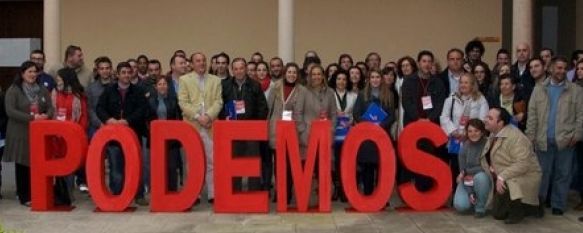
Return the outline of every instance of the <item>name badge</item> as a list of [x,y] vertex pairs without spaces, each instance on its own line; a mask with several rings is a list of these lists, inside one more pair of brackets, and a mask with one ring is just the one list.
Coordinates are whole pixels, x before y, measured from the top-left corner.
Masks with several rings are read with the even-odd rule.
[[292,121],[292,115],[293,111],[284,110],[282,114],[282,120],[287,121]]
[[234,102],[236,114],[245,114],[245,104],[244,100],[234,100]]
[[423,111],[424,110],[432,109],[433,107],[432,103],[431,96],[423,96],[421,100],[422,100],[423,107]]
[[65,108],[58,108],[57,113],[56,120],[59,121],[66,121],[66,119],[67,109]]

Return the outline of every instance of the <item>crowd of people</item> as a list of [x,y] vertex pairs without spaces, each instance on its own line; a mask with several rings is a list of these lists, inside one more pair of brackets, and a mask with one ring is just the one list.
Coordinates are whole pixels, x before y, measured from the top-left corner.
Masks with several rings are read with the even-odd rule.
[[[143,55],[115,64],[106,56],[95,58],[92,69],[84,63],[82,48],[71,45],[66,49],[64,63],[45,72],[43,51],[32,51],[29,61],[25,61],[1,101],[0,130],[5,138],[2,161],[15,163],[16,190],[19,203],[30,207],[30,156],[29,149],[29,123],[38,120],[54,120],[75,122],[87,130],[88,139],[103,125],[122,125],[130,127],[141,140],[143,176],[134,202],[142,206],[148,205],[149,171],[149,123],[155,119],[185,121],[197,130],[202,140],[206,157],[206,186],[208,203],[214,200],[213,175],[213,121],[267,120],[269,128],[269,141],[234,142],[235,156],[261,156],[261,176],[234,179],[234,190],[267,190],[273,195],[274,159],[277,121],[294,121],[302,160],[306,158],[310,129],[313,121],[328,120],[333,124],[332,164],[333,201],[347,202],[340,180],[340,153],[344,139],[352,126],[361,122],[370,122],[379,126],[396,142],[403,128],[415,121],[430,121],[440,126],[448,137],[446,145],[436,146],[424,139],[418,143],[419,148],[439,158],[451,168],[452,196],[449,204],[461,213],[470,213],[480,219],[488,214],[509,224],[521,222],[526,216],[543,217],[547,206],[553,215],[562,215],[568,208],[568,195],[571,189],[580,193],[580,202],[574,209],[583,211],[583,58],[583,50],[574,51],[570,59],[555,55],[551,49],[544,48],[534,57],[529,44],[521,43],[516,48],[516,62],[511,64],[511,53],[505,49],[498,50],[495,64],[491,66],[482,60],[485,50],[481,41],[471,40],[464,49],[452,48],[445,54],[446,66],[442,71],[431,51],[421,50],[415,59],[409,55],[383,64],[379,53],[370,52],[363,61],[355,61],[350,54],[341,54],[337,61],[324,66],[316,51],[308,51],[301,66],[293,62],[285,63],[279,56],[266,60],[260,52],[253,53],[249,60],[220,53],[208,59],[203,52],[188,55],[179,49],[169,59],[169,71],[163,74],[161,62]],[[379,155],[378,146],[366,140],[359,149],[357,174],[360,192],[370,196],[377,187]],[[124,180],[123,150],[118,142],[110,142],[105,151],[109,169],[108,180],[109,190],[115,195],[121,193]],[[55,179],[55,203],[70,206],[74,186],[84,193],[88,191],[84,170],[80,169],[73,175]],[[172,142],[168,147],[168,190],[179,191],[184,181],[184,157],[180,142]],[[429,177],[408,171],[398,160],[396,184],[411,182],[421,191],[431,190],[435,184]],[[58,157],[65,153],[62,139],[55,137],[50,140],[51,156]],[[288,175],[288,202],[292,197],[292,185]]]

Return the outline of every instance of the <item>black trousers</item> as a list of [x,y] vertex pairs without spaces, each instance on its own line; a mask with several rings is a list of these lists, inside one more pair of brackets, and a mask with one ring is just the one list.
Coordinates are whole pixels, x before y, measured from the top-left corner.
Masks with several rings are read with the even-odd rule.
[[16,190],[20,204],[24,204],[31,201],[31,194],[30,171],[30,167],[25,165],[22,165],[18,163],[15,163],[15,170],[16,186]]
[[271,149],[268,141],[262,141],[259,145],[260,154],[261,158],[261,185],[263,190],[271,190],[273,186],[272,185],[272,179],[274,171],[274,160],[275,150]]
[[4,147],[3,147],[1,148],[0,149],[0,190],[1,192],[2,182],[2,163],[1,163],[4,151]]
[[373,192],[376,186],[378,174],[378,163],[358,163],[361,168],[361,175],[363,186],[363,194],[366,195],[371,195]]
[[511,200],[510,197],[509,191],[507,190],[502,194],[497,193],[495,189],[494,192],[492,210],[492,215],[495,219],[500,220],[510,219],[515,220],[522,220],[526,216],[535,216],[539,210],[539,207],[522,203],[521,199]]
[[[412,177],[415,183],[416,189],[422,192],[429,191],[433,186],[434,185],[432,180],[430,177],[414,173],[412,173]],[[431,142],[425,139],[421,139],[417,144],[418,148],[425,152],[438,156],[439,152],[439,149],[434,147]],[[417,161],[420,162],[424,162],[422,161]],[[408,155],[403,155],[406,156]]]
[[180,147],[176,146],[171,146],[168,152],[168,156],[166,157],[167,163],[167,186],[169,191],[177,191],[178,189],[178,176],[179,176],[177,172],[181,160]]

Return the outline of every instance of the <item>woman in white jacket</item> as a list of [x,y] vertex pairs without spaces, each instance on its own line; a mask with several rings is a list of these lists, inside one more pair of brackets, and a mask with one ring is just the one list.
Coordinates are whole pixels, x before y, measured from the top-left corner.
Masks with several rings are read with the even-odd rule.
[[442,155],[445,162],[449,164],[452,172],[452,180],[455,188],[455,179],[459,172],[459,168],[457,155],[459,152],[459,145],[466,139],[465,128],[469,119],[477,118],[484,121],[488,113],[489,107],[486,99],[480,91],[477,80],[473,74],[469,73],[464,73],[460,79],[459,83],[458,90],[446,99],[444,103],[442,113],[440,117],[440,123],[441,127],[449,138],[448,149],[448,153]]

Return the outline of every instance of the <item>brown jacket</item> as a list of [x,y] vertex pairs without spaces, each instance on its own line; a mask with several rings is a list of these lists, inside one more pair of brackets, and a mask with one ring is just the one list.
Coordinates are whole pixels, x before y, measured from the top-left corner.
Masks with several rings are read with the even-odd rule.
[[[583,92],[580,87],[565,79],[565,88],[559,98],[557,110],[555,129],[555,138],[559,150],[563,149],[568,146],[572,139],[579,141],[583,139]],[[525,132],[529,139],[534,143],[537,150],[546,151],[548,137],[547,133],[549,109],[550,108],[548,90],[550,84],[550,80],[546,80],[542,85],[536,85],[530,99],[528,107],[528,115],[526,131]]]
[[330,128],[331,136],[331,143],[335,132],[336,118],[337,117],[336,110],[337,110],[335,93],[333,89],[327,87],[321,90],[309,89],[307,92],[305,105],[304,120],[306,124],[306,129],[300,136],[300,153],[304,156],[306,155],[307,151],[309,136],[311,129],[312,121],[319,120],[320,118],[320,112],[325,112],[326,116],[326,119],[330,121],[332,127]]
[[481,159],[482,166],[485,171],[489,171],[489,167],[485,156],[491,145],[494,137],[498,138],[493,147],[490,153],[492,166],[496,174],[505,181],[509,192],[511,200],[521,199],[522,203],[533,205],[539,205],[538,193],[542,174],[540,166],[529,139],[517,128],[511,125],[507,125],[496,135],[490,137],[482,152]]
[[304,118],[306,96],[308,92],[306,88],[298,83],[295,85],[294,89],[288,98],[287,102],[284,101],[283,96],[283,79],[276,82],[268,97],[267,102],[269,110],[267,117],[269,121],[269,137],[270,147],[275,150],[276,146],[276,122],[282,120],[282,115],[284,110],[292,111],[292,120],[295,121],[298,138],[303,134],[307,127],[305,123]]

